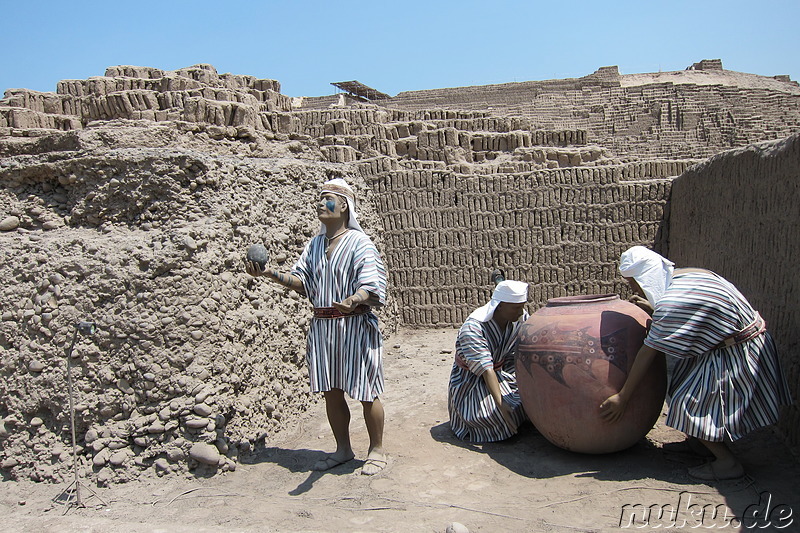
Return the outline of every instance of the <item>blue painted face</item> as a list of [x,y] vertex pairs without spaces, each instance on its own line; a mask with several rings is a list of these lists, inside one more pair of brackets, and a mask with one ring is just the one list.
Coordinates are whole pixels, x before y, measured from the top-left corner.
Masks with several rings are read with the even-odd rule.
[[336,203],[334,200],[326,200],[325,205],[328,211],[332,213],[335,211]]

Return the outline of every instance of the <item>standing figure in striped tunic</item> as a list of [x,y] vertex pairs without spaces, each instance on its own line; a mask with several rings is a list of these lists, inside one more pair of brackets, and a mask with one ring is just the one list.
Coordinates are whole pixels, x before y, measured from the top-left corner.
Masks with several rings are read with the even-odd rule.
[[502,281],[496,286],[490,302],[474,311],[463,324],[457,335],[455,358],[449,381],[448,406],[451,429],[460,439],[472,442],[487,442],[504,440],[517,433],[518,427],[526,418],[517,389],[515,370],[515,352],[519,327],[527,320],[528,315],[524,308],[528,298],[528,285],[524,282],[509,280]]
[[265,275],[280,284],[307,296],[314,308],[307,341],[307,360],[311,392],[323,392],[326,405],[326,412],[337,446],[335,452],[314,464],[312,470],[323,471],[351,461],[354,457],[349,434],[350,413],[345,394],[361,402],[370,442],[367,458],[361,470],[362,475],[375,475],[387,465],[387,457],[383,450],[384,409],[379,397],[384,389],[382,358],[383,342],[377,318],[371,311],[372,307],[384,305],[387,285],[385,268],[377,249],[358,223],[353,189],[342,179],[337,178],[324,183],[317,205],[317,212],[321,225],[320,233],[309,242],[289,275],[269,269],[261,270],[256,263],[248,263],[247,270],[252,276]]
[[692,445],[695,439],[715,456],[711,462],[689,469],[689,476],[706,481],[741,478],[745,469],[724,442],[737,440],[753,430],[777,422],[780,406],[792,403],[785,377],[781,369],[774,342],[761,317],[733,284],[713,272],[697,268],[674,269],[674,264],[656,253],[637,245],[623,253],[620,260],[620,272],[639,296],[645,298],[653,310],[651,326],[626,382],[619,393],[608,398],[600,405],[601,415],[611,422],[618,420],[624,412],[628,399],[658,351],[679,358],[670,378],[667,425],[686,433]]

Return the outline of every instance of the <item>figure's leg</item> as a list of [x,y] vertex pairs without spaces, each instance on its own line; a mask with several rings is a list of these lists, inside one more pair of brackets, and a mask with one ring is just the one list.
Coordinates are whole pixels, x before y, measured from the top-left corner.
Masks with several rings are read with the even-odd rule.
[[714,442],[698,438],[698,441],[714,454],[715,460],[695,468],[689,469],[689,474],[693,477],[704,480],[715,480],[736,479],[744,476],[744,468],[736,457],[724,442]]
[[379,398],[375,398],[373,402],[362,402],[363,412],[370,442],[367,460],[362,468],[362,474],[367,475],[373,475],[384,469],[388,461],[383,450],[383,445],[382,441],[383,437],[385,415],[383,405]]
[[333,390],[323,392],[325,400],[327,417],[335,439],[337,447],[335,452],[324,459],[317,462],[313,467],[314,470],[327,470],[343,463],[350,461],[354,456],[351,445],[349,431],[350,413],[344,393],[341,389],[331,389]]

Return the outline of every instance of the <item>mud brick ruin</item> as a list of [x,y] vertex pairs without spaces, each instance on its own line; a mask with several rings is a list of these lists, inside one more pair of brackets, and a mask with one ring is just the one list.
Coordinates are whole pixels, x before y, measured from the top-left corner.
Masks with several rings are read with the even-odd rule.
[[[68,480],[72,467],[65,357],[78,320],[96,321],[96,334],[79,337],[73,355],[79,452],[84,475],[103,485],[144,475],[235,469],[238,461],[309,406],[303,357],[309,306],[302,298],[244,274],[242,259],[248,245],[264,241],[276,266],[288,269],[319,226],[311,206],[322,180],[343,175],[357,188],[363,225],[384,254],[390,275],[390,302],[379,314],[387,334],[404,327],[455,327],[491,294],[489,274],[495,267],[532,284],[531,312],[555,296],[628,291],[615,271],[619,252],[634,244],[650,245],[683,265],[712,267],[738,285],[767,320],[778,341],[795,398],[800,398],[800,314],[797,310],[800,200],[800,86],[786,76],[766,77],[723,70],[720,60],[703,60],[684,71],[625,75],[608,66],[582,78],[405,92],[392,97],[353,81],[338,84],[347,91],[324,97],[292,97],[281,94],[278,81],[216,72],[209,64],[171,71],[131,66],[110,67],[103,76],[59,82],[55,93],[10,88],[0,102],[0,268],[5,282],[0,290],[0,470],[4,477],[52,481]],[[798,403],[785,410],[778,431],[790,446],[800,446]]]

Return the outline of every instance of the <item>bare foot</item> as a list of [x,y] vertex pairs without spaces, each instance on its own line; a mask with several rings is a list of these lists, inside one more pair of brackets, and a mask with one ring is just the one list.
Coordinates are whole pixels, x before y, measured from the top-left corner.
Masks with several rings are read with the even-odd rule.
[[373,449],[369,454],[362,468],[361,473],[363,475],[374,475],[384,470],[388,463],[388,457],[382,452]]
[[690,468],[688,471],[689,476],[704,481],[711,481],[732,480],[744,477],[744,469],[742,465],[737,462],[731,465],[721,466],[719,461],[712,461],[696,467]]

